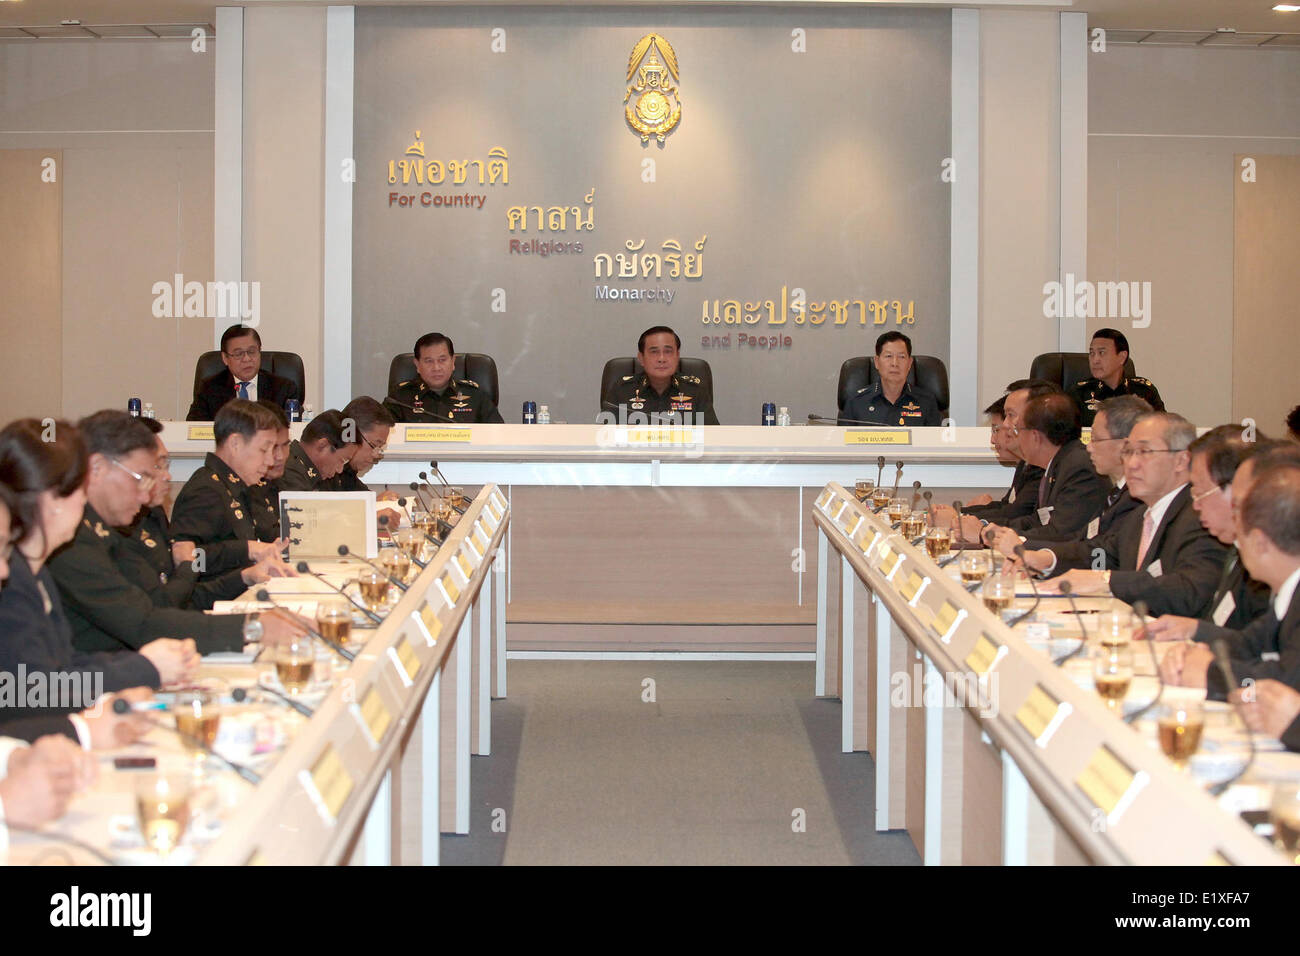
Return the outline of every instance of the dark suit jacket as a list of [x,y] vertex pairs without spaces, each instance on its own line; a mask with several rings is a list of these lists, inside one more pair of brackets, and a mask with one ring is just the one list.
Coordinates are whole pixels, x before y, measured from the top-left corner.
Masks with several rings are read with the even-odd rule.
[[213,453],[208,453],[202,466],[191,475],[177,496],[172,510],[171,529],[174,540],[193,542],[204,551],[204,570],[200,575],[200,579],[250,565],[247,542],[258,540],[253,511],[254,503],[250,490],[232,469]]
[[[236,396],[234,377],[227,368],[204,381],[197,396],[192,403],[186,418],[190,421],[212,421],[221,407]],[[271,401],[282,408],[291,397],[302,403],[303,398],[294,384],[288,380],[260,370],[257,380],[258,398]]]
[[1206,621],[1214,623],[1214,615],[1227,594],[1232,594],[1233,611],[1219,626],[1231,630],[1243,630],[1260,615],[1271,612],[1271,593],[1268,587],[1250,576],[1241,562],[1235,546],[1228,549],[1223,570],[1211,600],[1203,617]]
[[[1140,600],[1145,601],[1153,615],[1172,614],[1199,618],[1205,612],[1221,575],[1226,548],[1203,529],[1191,503],[1190,486],[1184,486],[1171,502],[1155,532],[1141,567],[1137,567],[1137,557],[1146,507],[1136,508],[1108,532],[1088,541],[1064,542],[1047,546],[1058,557],[1054,574],[1073,568],[1111,570],[1110,590],[1113,595],[1130,604]],[[1161,575],[1153,577],[1148,570],[1159,560]],[[1100,568],[1094,566],[1094,552],[1102,559]]]
[[[1278,680],[1300,691],[1300,588],[1296,588],[1284,618],[1280,622],[1271,606],[1243,630],[1231,630],[1204,623],[1197,627],[1195,640],[1210,643],[1219,638],[1226,640],[1235,678],[1240,681],[1250,678],[1257,681],[1267,678]],[[1207,694],[1213,699],[1226,700],[1227,684],[1222,671],[1212,664],[1207,674]],[[1263,660],[1264,653],[1276,659]]]
[[[1047,485],[1043,502],[1037,501],[1037,488],[1031,486],[1025,490],[1035,495],[1035,510],[1027,515],[1011,519],[1006,526],[1024,534],[1047,532],[1049,538],[1070,539],[1085,532],[1089,520],[1103,510],[1110,487],[1109,481],[1095,471],[1085,446],[1079,440],[1071,440],[1059,449],[1046,470]],[[1040,519],[1041,508],[1050,508],[1046,524]]]
[[1020,461],[1015,467],[1011,486],[1001,499],[986,505],[976,505],[963,508],[964,513],[973,515],[983,520],[999,524],[1006,524],[1011,520],[1035,513],[1037,506],[1037,492],[1038,484],[1043,475],[1043,469]]
[[48,564],[62,592],[75,648],[84,651],[113,651],[138,648],[160,637],[193,638],[200,653],[243,650],[243,615],[215,615],[168,606],[157,606],[149,593],[127,577],[114,554],[114,545],[122,537],[105,523],[88,503],[75,539],[58,551]]
[[[35,575],[25,559],[16,553],[10,563],[10,576],[0,593],[0,670],[16,676],[21,665],[28,675],[38,672],[75,675],[78,688],[84,687],[83,675],[88,675],[91,686],[102,679],[102,691],[111,692],[135,686],[160,687],[160,675],[148,659],[134,651],[88,653],[73,648],[71,628],[62,606],[59,589],[47,566]],[[30,728],[37,733],[75,733],[64,715],[84,709],[90,701],[50,701],[39,707],[29,700],[25,707],[0,706],[0,722],[33,718],[39,722]],[[47,614],[41,588],[52,604]]]
[[1045,548],[1058,541],[1075,541],[1085,539],[1092,520],[1096,518],[1098,525],[1094,537],[1098,537],[1108,532],[1121,520],[1134,509],[1145,509],[1145,505],[1132,498],[1126,486],[1117,490],[1113,489],[1108,493],[1108,499],[1111,494],[1115,495],[1114,501],[1098,514],[1092,516],[1082,530],[1071,536],[1053,537],[1053,530],[1050,526],[1027,533],[1025,547],[1029,549]]

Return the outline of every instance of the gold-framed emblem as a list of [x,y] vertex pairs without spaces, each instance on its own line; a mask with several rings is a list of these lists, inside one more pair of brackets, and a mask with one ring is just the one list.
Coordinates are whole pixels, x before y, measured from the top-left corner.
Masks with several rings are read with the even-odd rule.
[[681,115],[680,89],[672,84],[680,81],[677,57],[672,47],[662,35],[653,33],[643,36],[634,46],[628,65],[625,116],[628,124],[640,137],[643,144],[653,136],[663,145],[666,136],[678,125]]

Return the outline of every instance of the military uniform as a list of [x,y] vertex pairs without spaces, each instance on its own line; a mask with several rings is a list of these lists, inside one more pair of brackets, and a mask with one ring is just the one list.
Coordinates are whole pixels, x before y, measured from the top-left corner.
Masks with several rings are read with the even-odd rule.
[[115,560],[124,576],[147,593],[156,607],[165,607],[210,610],[217,600],[236,600],[247,589],[240,570],[231,570],[217,577],[201,582],[192,562],[185,562],[178,566],[173,561],[170,522],[161,506],[143,510],[133,525],[115,530],[115,536],[107,539]]
[[326,486],[327,483],[305,449],[297,439],[291,443],[283,476],[278,481],[279,491],[306,492],[329,490]]
[[272,542],[280,538],[281,522],[278,499],[280,489],[279,480],[264,480],[248,489],[253,521],[257,539],[263,542]]
[[[72,633],[72,646],[84,652],[135,650],[161,637],[193,638],[200,653],[243,650],[244,615],[208,615],[201,611],[159,606],[152,597],[128,577],[116,549],[124,537],[107,525],[88,503],[73,541],[55,553],[48,565],[60,592]],[[158,549],[166,547],[165,541],[156,541]]]
[[915,426],[926,427],[941,426],[943,422],[936,397],[925,388],[905,382],[897,402],[890,402],[883,393],[883,385],[879,380],[862,388],[846,403],[839,416],[838,424],[851,426],[862,422],[892,426]]
[[243,568],[252,563],[248,555],[248,542],[258,540],[257,531],[253,521],[252,500],[249,488],[229,466],[213,453],[208,453],[202,466],[191,475],[177,496],[173,509],[171,527],[174,540],[189,541],[204,549],[205,575],[215,576],[235,568]]
[[502,417],[486,391],[473,380],[452,378],[441,392],[434,391],[420,378],[399,383],[383,403],[390,413],[400,422],[449,423],[503,423]]
[[1155,386],[1148,379],[1137,377],[1129,378],[1123,377],[1115,389],[1095,377],[1080,381],[1069,387],[1067,394],[1081,409],[1083,427],[1090,427],[1102,402],[1110,398],[1122,395],[1133,395],[1147,401],[1155,411],[1165,411],[1165,406]]
[[346,464],[339,474],[323,483],[322,490],[349,492],[359,491],[363,492],[371,490],[360,478],[350,464]]
[[[611,390],[602,410],[617,415],[619,424],[627,424],[630,416],[640,414],[646,416],[648,423],[672,422],[692,424],[719,425],[718,419],[699,377],[680,373],[674,375],[664,393],[657,393],[651,385],[647,373],[624,376]],[[688,421],[684,415],[693,415]]]

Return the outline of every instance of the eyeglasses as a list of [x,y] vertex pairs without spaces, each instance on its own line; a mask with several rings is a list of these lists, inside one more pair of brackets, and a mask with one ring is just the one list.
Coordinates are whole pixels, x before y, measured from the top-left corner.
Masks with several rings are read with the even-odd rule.
[[261,352],[260,348],[249,348],[225,353],[232,358],[237,360],[250,359],[259,357]]
[[1225,497],[1231,501],[1231,491],[1230,486],[1217,486],[1217,485],[1199,494],[1194,494],[1191,499],[1193,503],[1199,502],[1217,491],[1223,493]]
[[1179,453],[1183,450],[1167,449],[1139,448],[1127,447],[1121,450],[1120,454],[1121,460],[1128,460],[1136,456],[1140,461],[1145,461],[1155,454],[1174,454]]
[[164,456],[155,462],[154,470],[156,473],[161,474],[169,472],[170,464],[170,460],[169,456]]
[[155,479],[151,476],[145,475],[141,475],[128,468],[116,459],[110,459],[114,465],[135,479],[138,484],[140,491],[146,494],[151,491],[155,483]]
[[1124,437],[1098,438],[1094,437],[1090,439],[1090,444],[1098,444],[1116,441],[1124,441]]
[[383,457],[387,450],[387,444],[376,445],[363,435],[361,436],[366,443],[375,453],[377,457]]

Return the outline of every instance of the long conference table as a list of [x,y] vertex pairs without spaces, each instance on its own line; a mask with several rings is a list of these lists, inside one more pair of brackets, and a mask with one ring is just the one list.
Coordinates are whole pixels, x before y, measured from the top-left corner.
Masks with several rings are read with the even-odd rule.
[[[1241,820],[1240,811],[1267,809],[1273,782],[1300,780],[1300,755],[1283,752],[1277,741],[1256,738],[1253,762],[1250,741],[1226,704],[1207,703],[1201,750],[1182,771],[1156,746],[1154,712],[1134,713],[1153,698],[1205,697],[1189,688],[1160,688],[1144,642],[1134,642],[1135,674],[1123,711],[1134,716],[1132,725],[1107,708],[1094,689],[1086,651],[1067,663],[1064,658],[1081,640],[1081,623],[1111,598],[1082,599],[1076,616],[1062,597],[1042,596],[1035,608],[1027,579],[1018,588],[1014,611],[1034,611],[1013,628],[962,585],[956,561],[941,567],[922,544],[914,545],[838,483],[832,482],[812,502],[823,581],[838,579],[818,592],[816,694],[842,699],[841,751],[867,751],[874,757],[876,830],[907,830],[926,864],[1076,864],[1275,865],[1290,862]],[[1233,777],[1244,765],[1248,771],[1216,800],[1207,786]]]
[[[987,427],[890,429],[793,426],[628,427],[572,424],[451,426],[400,424],[391,433],[385,457],[364,478],[372,488],[410,495],[409,484],[436,459],[447,480],[470,494],[487,482],[498,483],[513,509],[506,545],[506,585],[511,653],[609,655],[627,652],[811,659],[815,649],[817,567],[810,554],[817,536],[809,505],[827,482],[878,477],[877,458],[886,457],[882,482],[892,486],[902,461],[901,487],[909,493],[917,480],[942,503],[986,491],[1001,495],[1012,473],[989,452]],[[213,447],[210,423],[166,422],[164,433],[176,482],[183,481]]]
[[[197,787],[189,840],[168,856],[168,862],[213,865],[426,865],[439,863],[439,835],[470,832],[470,756],[491,754],[491,699],[506,697],[505,625],[501,549],[510,524],[509,503],[497,485],[484,484],[436,551],[426,547],[427,564],[401,593],[394,587],[381,623],[373,626],[354,614],[351,663],[319,647],[313,693],[298,700],[312,712],[303,717],[275,696],[270,665],[246,655],[205,656],[198,679],[222,693],[221,723],[243,732],[217,737],[216,750],[261,778],[252,782],[210,756]],[[171,714],[160,714],[147,736],[127,749],[98,754],[101,773],[95,788],[74,798],[65,817],[45,827],[41,835],[11,832],[6,863],[158,863],[159,857],[144,846],[135,819],[134,789],[146,771],[115,769],[114,758],[153,758],[158,772],[189,777],[195,762],[178,737]],[[335,593],[311,577],[273,579],[264,586],[276,601],[309,615],[310,605]],[[361,568],[356,559],[312,560],[312,568],[337,585],[347,584]],[[247,595],[228,610],[266,608]],[[236,688],[248,695],[241,703],[231,699]]]

